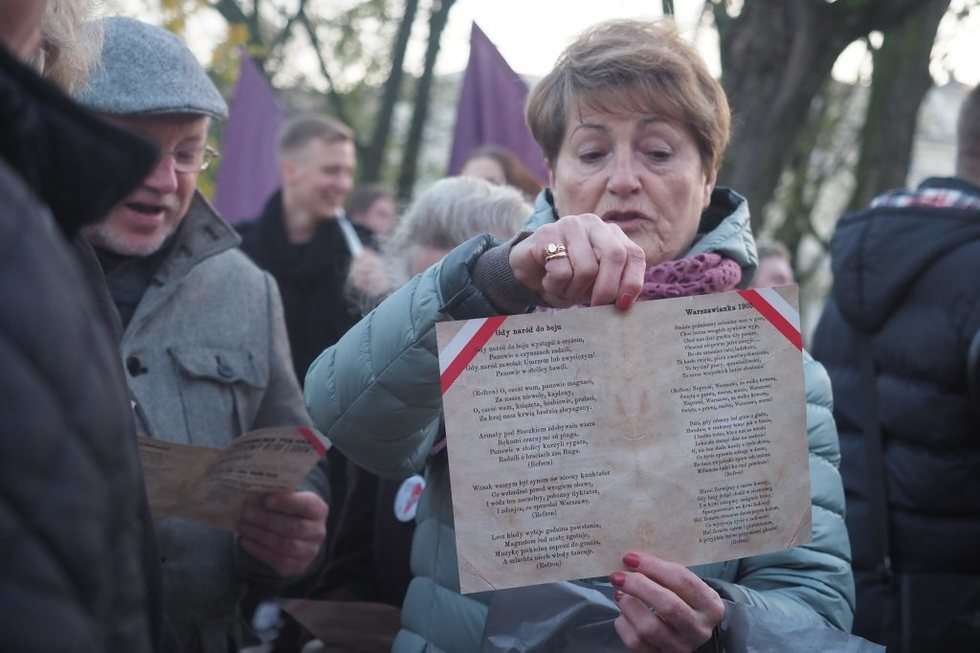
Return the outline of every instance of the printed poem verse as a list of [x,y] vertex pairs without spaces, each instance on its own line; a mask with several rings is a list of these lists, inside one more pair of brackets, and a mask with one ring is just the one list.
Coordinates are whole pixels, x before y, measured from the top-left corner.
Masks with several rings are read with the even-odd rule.
[[[469,592],[604,575],[620,567],[622,553],[638,548],[686,565],[731,559],[796,545],[809,536],[809,487],[801,350],[757,306],[734,292],[715,295],[640,303],[625,314],[610,308],[577,309],[502,318],[479,334],[480,321],[437,324],[442,368],[459,365],[460,373],[442,386],[462,592]],[[795,286],[773,299],[795,307]],[[448,357],[470,356],[460,363]]]

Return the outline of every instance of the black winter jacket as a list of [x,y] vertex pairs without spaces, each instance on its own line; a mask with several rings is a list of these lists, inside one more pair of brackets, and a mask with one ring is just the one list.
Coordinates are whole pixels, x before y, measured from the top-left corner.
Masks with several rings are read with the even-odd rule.
[[[283,202],[281,190],[269,198],[260,217],[252,222],[236,225],[242,237],[241,249],[260,267],[271,273],[279,285],[296,374],[301,385],[308,367],[319,354],[338,340],[360,317],[345,296],[345,288],[351,257],[346,241],[336,220],[327,220],[319,225],[311,241],[297,245],[288,241],[283,220]],[[371,244],[371,233],[358,225],[353,226],[363,242]]]
[[[946,192],[980,204],[980,189],[960,179],[929,179],[914,193],[895,194],[902,199],[841,219],[832,244],[834,288],[815,334],[812,352],[831,375],[842,454],[841,468],[847,500],[847,520],[858,592],[854,632],[871,639],[885,642],[898,632],[895,599],[898,587],[882,587],[873,571],[879,563],[873,550],[862,416],[864,408],[860,371],[861,349],[856,331],[867,333],[875,366],[890,515],[893,565],[900,572],[941,572],[964,576],[954,587],[964,596],[971,581],[980,590],[980,405],[968,390],[969,347],[980,329],[980,208],[924,206],[931,202],[943,203]],[[935,596],[931,603],[951,611],[950,596]],[[980,615],[964,614],[960,622],[977,619],[974,632],[980,634]]]
[[0,648],[14,652],[142,653],[151,650],[159,634],[159,570],[145,500],[130,403],[114,343],[87,276],[68,241],[84,225],[103,215],[146,175],[156,158],[154,148],[92,118],[0,48],[0,281],[0,546]]

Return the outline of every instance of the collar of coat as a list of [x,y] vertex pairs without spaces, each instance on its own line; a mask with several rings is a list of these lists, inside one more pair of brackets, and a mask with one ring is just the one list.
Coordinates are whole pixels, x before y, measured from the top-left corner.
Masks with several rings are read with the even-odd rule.
[[157,159],[156,146],[104,122],[75,103],[63,93],[0,47],[0,122],[3,126],[3,135],[0,139],[0,157],[17,172],[35,195],[48,206],[65,236],[71,239],[79,229],[100,219],[129,194],[149,172]]
[[[344,277],[351,258],[349,247],[336,219],[322,220],[317,226],[311,239],[303,244],[290,243],[287,237],[282,194],[281,190],[272,195],[266,203],[262,214],[251,228],[255,231],[246,236],[248,242],[244,248],[260,267],[270,271],[281,282],[285,279],[322,281],[322,276],[332,274]],[[374,239],[370,232],[359,225],[354,225],[355,231],[367,247],[374,248]]]
[[236,231],[220,217],[214,208],[200,192],[196,191],[187,213],[174,236],[171,244],[164,245],[170,249],[157,268],[152,280],[158,286],[182,278],[199,263],[206,259],[238,246],[241,240]]

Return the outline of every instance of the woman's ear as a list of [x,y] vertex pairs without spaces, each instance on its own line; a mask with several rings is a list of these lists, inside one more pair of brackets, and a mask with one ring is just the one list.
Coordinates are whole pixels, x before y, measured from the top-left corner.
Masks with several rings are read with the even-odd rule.
[[705,176],[704,189],[703,187],[702,210],[707,209],[711,202],[711,197],[715,186],[717,175],[717,171],[711,171],[711,173]]
[[547,184],[549,188],[554,188],[554,178],[553,165],[550,161],[546,163],[547,171]]

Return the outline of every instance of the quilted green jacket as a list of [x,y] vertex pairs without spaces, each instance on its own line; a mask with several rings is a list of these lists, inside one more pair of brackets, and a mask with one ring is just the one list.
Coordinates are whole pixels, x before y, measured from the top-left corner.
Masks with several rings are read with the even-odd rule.
[[[317,359],[307,373],[305,388],[307,406],[318,428],[352,461],[379,475],[396,479],[424,471],[428,483],[419,506],[411,559],[413,576],[402,611],[402,628],[392,649],[396,653],[477,653],[480,649],[490,594],[459,595],[448,465],[445,455],[429,455],[440,430],[441,403],[435,327],[436,321],[484,317],[497,312],[473,282],[472,271],[478,257],[495,244],[489,235],[468,241],[391,296]],[[774,553],[695,567],[694,571],[727,598],[781,612],[794,620],[808,619],[848,631],[852,622],[854,594],[849,544],[843,518],[844,498],[838,469],[839,457],[838,438],[831,411],[831,386],[821,365],[805,354],[805,376],[813,516],[812,544]],[[692,253],[716,251],[739,262],[748,281],[757,263],[746,202],[734,192],[718,189],[704,215]],[[539,199],[528,227],[534,228],[555,218],[547,191]]]

